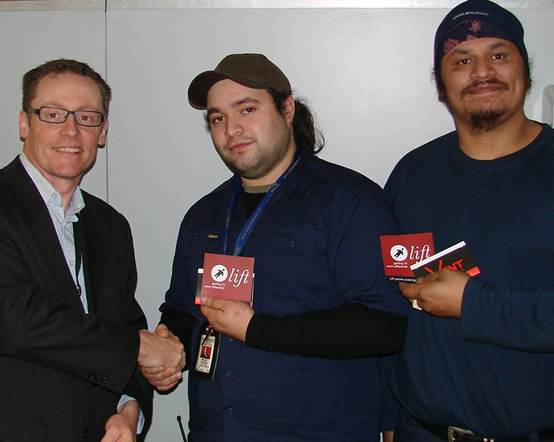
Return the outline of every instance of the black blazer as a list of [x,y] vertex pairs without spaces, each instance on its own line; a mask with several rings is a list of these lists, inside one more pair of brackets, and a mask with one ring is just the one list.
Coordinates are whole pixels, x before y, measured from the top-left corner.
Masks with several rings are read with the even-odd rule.
[[56,442],[86,440],[97,441],[102,437],[106,420],[114,413],[121,394],[128,394],[138,400],[147,420],[147,429],[151,417],[152,389],[136,368],[139,346],[138,329],[146,328],[145,316],[134,297],[136,285],[136,271],[131,233],[127,220],[105,202],[83,191],[85,207],[79,214],[89,314],[85,314],[67,265],[46,205],[18,158],[0,171],[0,442]]

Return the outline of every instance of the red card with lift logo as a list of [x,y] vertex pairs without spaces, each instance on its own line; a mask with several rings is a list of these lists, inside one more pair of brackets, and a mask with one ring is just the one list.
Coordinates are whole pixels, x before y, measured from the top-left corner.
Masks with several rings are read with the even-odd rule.
[[199,269],[197,290],[195,304],[200,304],[200,295],[217,298],[242,301],[252,303],[254,274],[254,258],[250,257],[205,253],[204,258],[203,270]]
[[410,267],[413,264],[423,260],[434,254],[434,243],[432,233],[419,233],[415,234],[387,235],[380,235],[381,249],[384,267],[384,272],[390,281],[395,281],[414,282],[416,278]]

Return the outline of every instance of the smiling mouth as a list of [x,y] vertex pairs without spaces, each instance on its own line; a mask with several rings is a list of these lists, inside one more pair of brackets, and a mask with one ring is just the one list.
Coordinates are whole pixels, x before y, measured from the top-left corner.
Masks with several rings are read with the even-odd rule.
[[52,148],[57,152],[66,153],[80,153],[82,150],[82,148],[78,147],[71,147],[67,146],[61,147],[57,146]]

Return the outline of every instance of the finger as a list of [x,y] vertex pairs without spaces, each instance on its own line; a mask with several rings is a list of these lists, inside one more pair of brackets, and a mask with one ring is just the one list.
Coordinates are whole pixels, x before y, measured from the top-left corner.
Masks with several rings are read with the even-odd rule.
[[149,377],[155,379],[160,379],[160,380],[177,375],[181,375],[181,371],[176,369],[176,368],[171,367],[173,368],[168,368],[162,372],[160,373],[152,374],[148,374]]
[[203,305],[200,307],[201,313],[210,321],[208,322],[212,322],[212,320],[219,310],[217,310],[209,306]]
[[223,310],[226,304],[226,300],[210,297],[202,297],[202,305],[208,307],[219,310]]
[[170,331],[169,330],[168,336],[167,334],[166,338],[169,339],[174,342],[180,344],[181,342],[178,336],[177,336]]
[[153,375],[144,375],[150,383],[157,383],[162,382],[167,379],[173,378],[177,376],[182,376],[181,372],[180,371],[170,370],[172,371],[167,371],[159,374]]
[[171,388],[181,381],[182,377],[183,376],[177,375],[175,375],[168,378],[152,383],[157,389],[163,390]]
[[179,345],[179,347],[172,350],[171,354],[166,363],[166,367],[175,371],[181,371],[181,367],[183,366],[183,362],[185,359],[185,355],[183,347]]
[[154,375],[156,375],[162,373],[166,370],[169,369],[164,366],[152,367],[145,367],[141,365],[138,366],[143,374]]
[[183,351],[183,354],[181,362],[179,366],[179,371],[181,371],[185,368],[186,362],[186,355]]
[[150,376],[145,376],[148,381],[153,385],[157,386],[162,385],[166,385],[170,383],[178,382],[182,377],[182,371],[167,371],[162,374],[158,375]]
[[417,278],[416,283],[417,284],[421,284],[433,282],[439,278],[442,272],[447,270],[449,269],[444,269],[439,272],[436,272],[430,273],[423,277]]
[[417,284],[403,283],[399,283],[399,287],[403,296],[410,300],[417,299],[419,296],[421,288],[421,285],[416,283]]
[[139,368],[140,366],[141,371],[145,369],[158,369],[161,367],[165,367],[164,365],[160,365],[161,363],[162,362],[158,360],[152,361],[154,362],[143,361],[139,363]]
[[110,427],[106,432],[104,436],[101,440],[101,442],[117,442],[118,436],[119,438],[119,433],[115,427]]
[[165,324],[160,324],[155,328],[154,333],[157,335],[163,337],[169,337],[170,334],[172,334]]
[[156,390],[164,392],[171,389],[177,385],[181,380],[182,379],[176,379],[178,380],[173,380],[170,382],[151,383],[151,384]]

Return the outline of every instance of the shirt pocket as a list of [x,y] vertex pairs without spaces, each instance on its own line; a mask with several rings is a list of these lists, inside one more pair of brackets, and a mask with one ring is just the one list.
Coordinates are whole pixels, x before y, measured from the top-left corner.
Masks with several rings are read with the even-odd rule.
[[200,257],[203,260],[204,253],[222,253],[223,249],[223,235],[219,232],[215,232],[206,230],[204,231],[198,231],[190,232],[184,244],[183,256],[187,259],[192,259]]
[[203,268],[204,253],[222,253],[222,235],[218,232],[204,230],[200,231],[196,230],[188,233],[180,245],[179,258],[180,260],[179,265],[184,277],[188,280],[187,284],[190,290],[195,292],[197,287],[198,269]]
[[263,238],[257,241],[255,268],[255,293],[267,293],[272,306],[280,304],[277,310],[284,311],[301,311],[306,308],[326,307],[335,303],[329,296],[329,292],[334,290],[334,271],[329,260],[329,232],[306,228],[296,230],[275,230],[264,232]]

